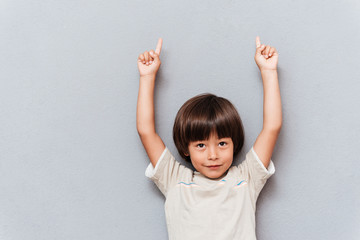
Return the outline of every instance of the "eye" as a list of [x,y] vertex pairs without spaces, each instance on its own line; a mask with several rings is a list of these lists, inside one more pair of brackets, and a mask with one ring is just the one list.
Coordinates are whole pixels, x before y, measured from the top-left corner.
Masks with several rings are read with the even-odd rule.
[[226,146],[228,144],[225,142],[220,142],[219,145],[222,146]]
[[197,147],[202,148],[205,146],[203,143],[199,143],[198,145],[197,143]]

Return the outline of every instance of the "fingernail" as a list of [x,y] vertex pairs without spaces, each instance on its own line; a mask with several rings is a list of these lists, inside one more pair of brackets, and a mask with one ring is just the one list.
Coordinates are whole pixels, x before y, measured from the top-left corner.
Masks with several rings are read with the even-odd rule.
[[150,52],[150,55],[153,55],[153,52]]
[[150,61],[150,65],[152,62],[154,61]]

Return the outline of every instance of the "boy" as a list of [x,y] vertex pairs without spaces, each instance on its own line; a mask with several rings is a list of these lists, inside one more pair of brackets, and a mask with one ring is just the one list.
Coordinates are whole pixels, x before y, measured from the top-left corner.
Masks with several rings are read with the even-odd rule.
[[151,162],[146,170],[146,175],[154,181],[166,198],[165,208],[169,239],[256,239],[255,230],[255,213],[257,197],[267,180],[275,171],[271,157],[282,123],[281,101],[277,73],[278,54],[275,48],[260,44],[260,38],[256,37],[256,49],[255,60],[261,72],[264,89],[264,114],[263,128],[250,151],[246,155],[246,159],[237,166],[231,166],[233,159],[242,148],[244,139],[241,120],[234,106],[226,99],[210,94],[204,94],[191,98],[182,106],[177,115],[174,124],[173,135],[176,146],[181,156],[192,163],[196,171],[187,168],[176,161],[155,130],[154,109],[153,97],[156,74],[161,64],[159,57],[162,45],[162,39],[160,38],[155,51],[145,52],[139,55],[138,64],[140,75],[140,80],[137,111],[137,129],[142,142]]

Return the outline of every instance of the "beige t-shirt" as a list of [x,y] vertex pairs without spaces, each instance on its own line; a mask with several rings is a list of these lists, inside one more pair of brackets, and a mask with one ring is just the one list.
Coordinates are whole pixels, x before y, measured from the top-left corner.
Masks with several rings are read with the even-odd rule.
[[255,227],[255,219],[256,201],[260,192],[268,179],[275,171],[275,167],[271,160],[268,169],[265,168],[252,147],[246,155],[246,159],[236,166],[231,166],[225,176],[219,180],[212,180],[201,174],[200,172],[194,171],[177,162],[166,146],[154,169],[151,162],[146,170],[145,175],[154,181],[166,198],[165,205],[165,211],[169,240],[256,240]]

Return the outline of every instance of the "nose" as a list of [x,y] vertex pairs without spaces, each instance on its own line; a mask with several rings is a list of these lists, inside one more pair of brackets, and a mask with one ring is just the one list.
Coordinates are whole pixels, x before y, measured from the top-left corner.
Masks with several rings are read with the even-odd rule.
[[207,148],[209,149],[208,154],[208,158],[209,160],[213,160],[217,159],[217,155],[216,150],[212,147]]

